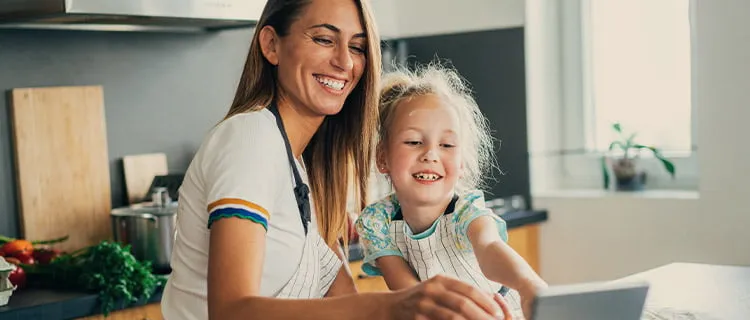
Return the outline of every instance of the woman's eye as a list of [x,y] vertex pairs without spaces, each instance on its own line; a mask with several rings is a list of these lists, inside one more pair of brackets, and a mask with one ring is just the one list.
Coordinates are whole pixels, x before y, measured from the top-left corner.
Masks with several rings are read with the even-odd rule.
[[317,37],[312,39],[317,43],[324,45],[328,45],[333,44],[333,41],[329,39]]
[[356,46],[350,46],[350,49],[354,51],[357,54],[362,55],[366,53],[366,50],[364,48]]

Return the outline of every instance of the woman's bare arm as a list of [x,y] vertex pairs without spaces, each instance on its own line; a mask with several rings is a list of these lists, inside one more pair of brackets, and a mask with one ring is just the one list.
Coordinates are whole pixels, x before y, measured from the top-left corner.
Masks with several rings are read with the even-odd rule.
[[[214,222],[211,229],[208,274],[208,306],[210,319],[246,319],[250,318],[297,319],[425,319],[491,319],[502,311],[491,295],[484,293],[469,285],[452,278],[436,276],[412,288],[396,292],[353,294],[324,299],[278,299],[258,296],[259,292],[264,255],[265,241],[265,231],[262,226],[250,221],[234,218],[225,218]],[[243,248],[242,255],[237,252],[237,247]]]

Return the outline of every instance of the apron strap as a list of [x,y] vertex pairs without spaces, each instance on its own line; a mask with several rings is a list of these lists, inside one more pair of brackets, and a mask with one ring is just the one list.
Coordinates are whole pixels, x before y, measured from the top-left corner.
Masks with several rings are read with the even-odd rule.
[[311,221],[311,212],[309,198],[310,189],[303,181],[295,163],[289,140],[282,120],[275,102],[274,100],[268,108],[274,115],[276,119],[277,126],[279,129],[283,138],[285,145],[289,163],[293,172],[295,182],[294,193],[304,230],[306,235],[308,231],[308,225]]

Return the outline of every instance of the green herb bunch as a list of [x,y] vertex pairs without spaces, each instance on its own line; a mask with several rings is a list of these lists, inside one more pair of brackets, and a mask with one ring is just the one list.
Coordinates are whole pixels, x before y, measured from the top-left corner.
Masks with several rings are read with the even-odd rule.
[[79,288],[94,292],[98,292],[102,308],[102,312],[106,317],[120,302],[130,304],[149,299],[158,288],[164,285],[166,278],[151,273],[151,263],[147,261],[138,261],[130,252],[130,246],[108,241],[103,241],[94,246],[87,247],[69,254],[62,255],[47,265],[31,266],[27,273],[38,278],[36,282],[53,285],[58,287]]

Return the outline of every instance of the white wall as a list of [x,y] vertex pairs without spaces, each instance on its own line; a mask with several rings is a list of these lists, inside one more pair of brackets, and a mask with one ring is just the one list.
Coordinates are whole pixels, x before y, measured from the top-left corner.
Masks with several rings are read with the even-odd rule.
[[464,0],[460,1],[452,0],[372,0],[373,10],[383,39],[400,38],[485,30],[497,29],[523,26],[525,6],[524,0]]
[[750,21],[746,18],[750,9],[750,0],[691,0],[695,8],[693,41],[694,77],[693,94],[698,124],[697,141],[699,149],[700,197],[681,199],[658,196],[654,198],[594,194],[572,197],[553,194],[535,194],[535,207],[548,209],[550,218],[542,227],[541,252],[542,275],[551,283],[564,283],[612,279],[675,261],[683,261],[750,266],[750,151],[747,147],[747,133],[743,130],[750,115],[750,65],[747,60],[750,55]]

